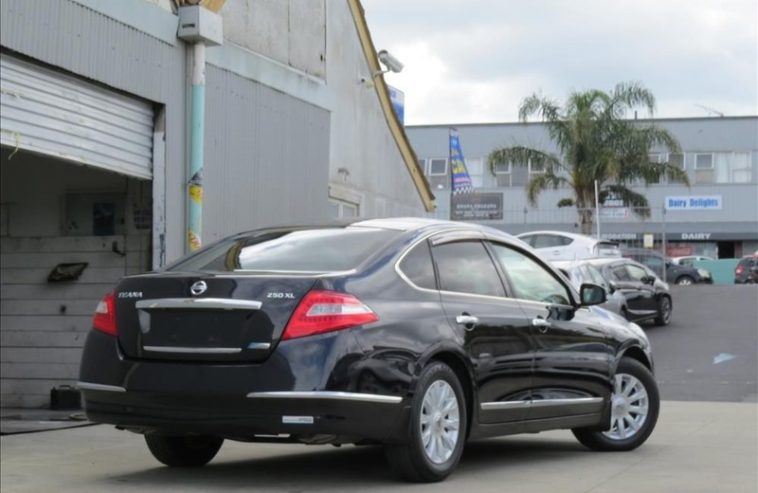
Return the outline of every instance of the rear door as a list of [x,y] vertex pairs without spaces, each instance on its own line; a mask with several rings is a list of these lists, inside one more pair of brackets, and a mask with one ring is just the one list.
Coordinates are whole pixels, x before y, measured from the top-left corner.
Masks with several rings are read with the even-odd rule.
[[648,314],[655,313],[658,308],[655,288],[653,284],[649,282],[645,282],[645,280],[650,278],[650,273],[645,269],[639,265],[635,265],[630,263],[631,264],[626,264],[626,268],[632,281],[635,283],[640,293],[638,302],[640,310],[645,310]]
[[616,290],[622,294],[626,299],[626,305],[630,320],[639,320],[647,318],[650,314],[649,303],[646,297],[646,293],[642,290],[643,283],[632,278],[626,263],[619,263],[608,267],[607,270],[611,277]]
[[518,303],[505,297],[505,290],[497,270],[481,239],[468,233],[447,233],[432,238],[432,251],[438,277],[443,306],[450,325],[463,336],[466,351],[474,367],[479,400],[476,410],[482,423],[500,423],[525,419],[530,397],[533,343],[530,337],[530,327]]

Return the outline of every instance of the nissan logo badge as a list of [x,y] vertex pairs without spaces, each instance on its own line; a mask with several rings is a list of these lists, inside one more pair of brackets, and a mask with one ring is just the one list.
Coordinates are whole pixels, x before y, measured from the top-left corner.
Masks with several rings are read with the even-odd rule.
[[190,291],[192,295],[197,296],[198,296],[206,292],[207,288],[207,285],[205,281],[200,280],[191,285]]

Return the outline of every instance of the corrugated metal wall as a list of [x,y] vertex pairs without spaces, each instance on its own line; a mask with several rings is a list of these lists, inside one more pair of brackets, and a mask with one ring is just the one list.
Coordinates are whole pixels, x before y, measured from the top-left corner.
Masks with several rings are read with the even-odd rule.
[[329,112],[258,83],[213,66],[208,66],[206,76],[207,90],[205,157],[204,241],[208,242],[227,234],[258,227],[277,224],[307,223],[323,218],[326,204],[329,160]]
[[[0,7],[0,43],[4,50],[11,50],[97,82],[165,106],[166,140],[165,153],[166,173],[165,190],[155,190],[155,196],[165,195],[167,259],[175,258],[183,253],[184,233],[185,128],[186,104],[186,50],[183,42],[170,43],[86,7],[72,0],[58,0],[51,2],[16,0],[2,0]],[[163,11],[146,3],[140,7],[158,15]]]

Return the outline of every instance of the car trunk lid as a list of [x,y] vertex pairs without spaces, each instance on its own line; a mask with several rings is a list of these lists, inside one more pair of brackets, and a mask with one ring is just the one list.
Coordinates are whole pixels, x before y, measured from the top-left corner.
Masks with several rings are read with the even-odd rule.
[[229,362],[253,362],[266,360],[277,344],[288,321],[301,299],[315,283],[314,276],[219,275],[184,273],[147,275],[123,279],[116,291],[116,315],[119,342],[125,354],[130,357],[148,359]]

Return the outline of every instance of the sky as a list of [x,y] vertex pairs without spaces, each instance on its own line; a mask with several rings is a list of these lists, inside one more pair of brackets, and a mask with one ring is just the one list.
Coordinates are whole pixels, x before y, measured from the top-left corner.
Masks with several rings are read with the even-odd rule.
[[534,92],[562,103],[572,91],[592,89],[610,90],[620,81],[639,81],[655,95],[658,104],[654,117],[738,116],[758,114],[758,0],[362,0],[376,50],[386,49],[404,64],[403,72],[384,74],[387,82],[405,93],[405,124],[483,123],[517,121],[519,102]]

